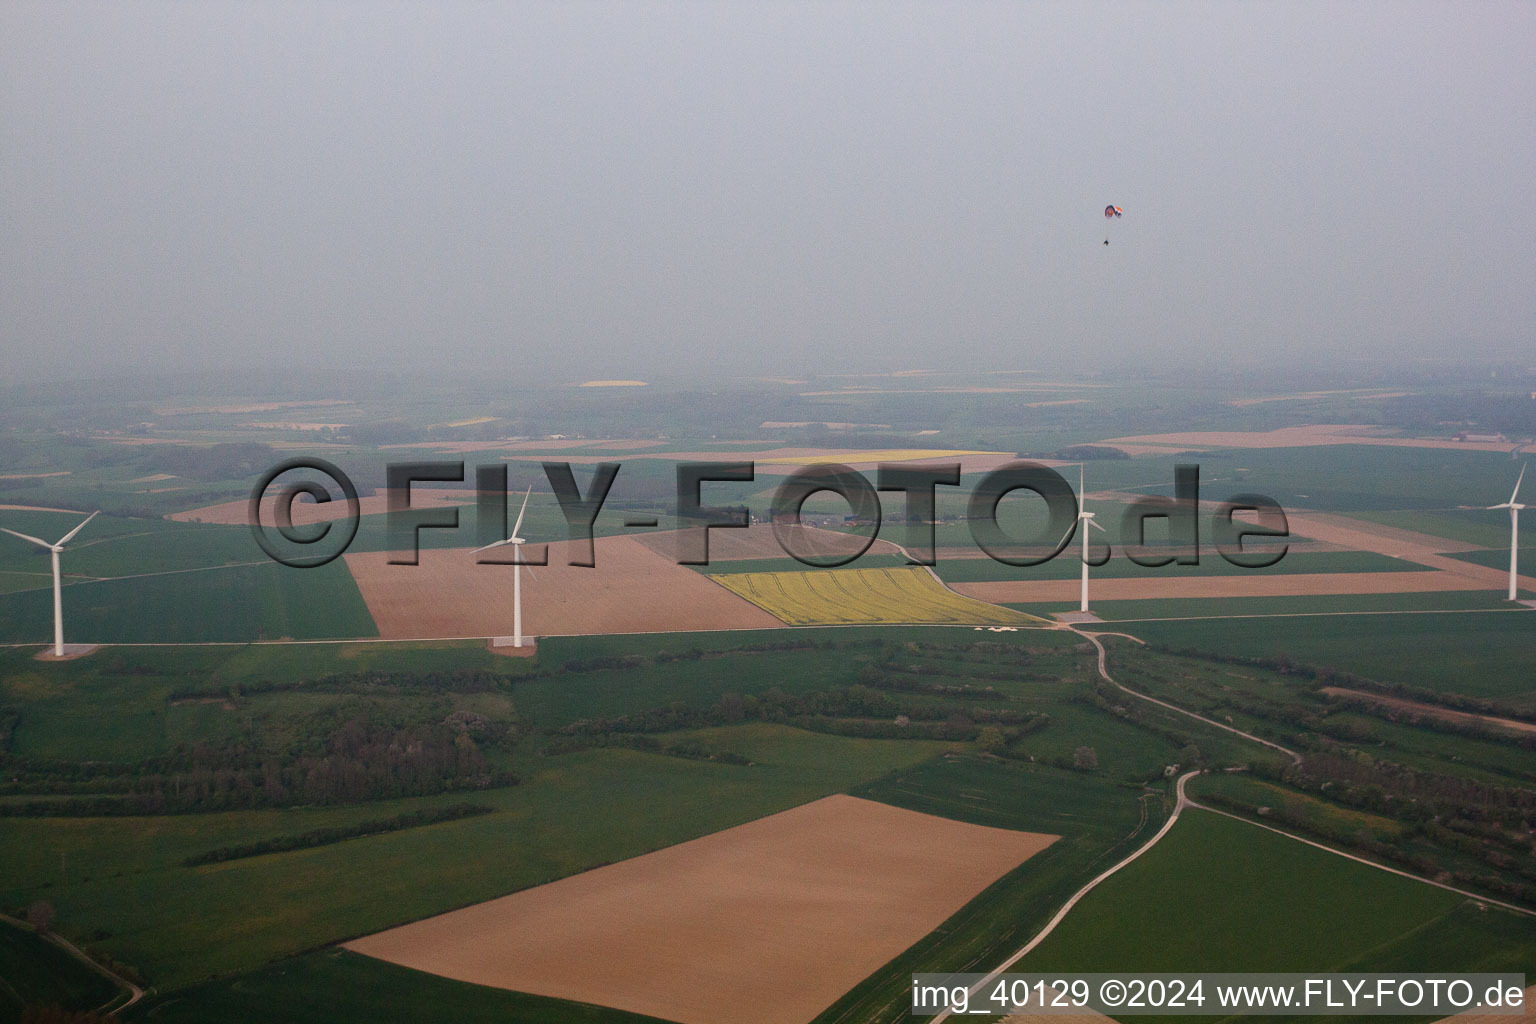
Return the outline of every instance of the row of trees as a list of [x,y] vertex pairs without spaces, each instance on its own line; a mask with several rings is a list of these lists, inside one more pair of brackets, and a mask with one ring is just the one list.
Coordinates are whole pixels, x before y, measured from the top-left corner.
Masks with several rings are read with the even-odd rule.
[[435,724],[379,725],[357,717],[334,729],[307,752],[287,755],[256,751],[244,743],[221,746],[199,744],[139,765],[95,766],[68,765],[35,766],[24,781],[33,792],[47,784],[50,770],[86,772],[87,778],[57,784],[63,789],[115,794],[80,800],[38,800],[0,804],[0,815],[179,813],[303,805],[333,805],[513,785],[517,776],[489,768],[475,737],[475,726],[485,721],[474,716]]

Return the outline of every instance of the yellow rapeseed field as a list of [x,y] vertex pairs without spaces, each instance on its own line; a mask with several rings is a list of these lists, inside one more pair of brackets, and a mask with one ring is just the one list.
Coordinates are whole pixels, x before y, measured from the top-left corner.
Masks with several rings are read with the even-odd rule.
[[832,569],[711,575],[712,579],[790,625],[867,624],[895,623],[934,624],[1016,625],[1041,622],[1039,618],[957,594],[944,587],[923,567],[865,569]]

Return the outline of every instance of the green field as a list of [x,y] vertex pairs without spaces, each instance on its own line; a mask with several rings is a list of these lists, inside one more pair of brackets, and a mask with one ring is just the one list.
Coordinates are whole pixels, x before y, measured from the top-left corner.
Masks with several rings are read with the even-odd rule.
[[[351,574],[339,560],[317,569],[297,570],[270,563],[72,584],[63,593],[66,643],[116,643],[237,642],[279,638],[306,639],[369,637],[378,634]],[[53,626],[50,591],[40,589],[0,595],[0,643],[50,642]]]
[[911,973],[922,971],[987,971],[1036,932],[1073,891],[1156,829],[1165,811],[1164,786],[1153,790],[1117,785],[1095,777],[1031,765],[965,757],[934,760],[911,771],[897,772],[853,793],[922,812],[990,826],[1055,834],[1063,837],[995,883],[944,924],[858,986],[815,1019],[815,1024],[848,1024],[871,1021],[892,1022],[909,1019]]
[[[246,527],[182,523],[158,519],[133,518],[103,514],[91,521],[66,549],[60,561],[65,577],[100,578],[267,561]],[[82,522],[85,514],[73,513],[0,510],[0,526],[53,542]],[[51,574],[48,552],[15,538],[0,535],[0,568]]]
[[95,1009],[109,1002],[120,991],[115,985],[30,929],[17,926],[7,921],[0,921],[0,1024],[13,1024],[20,1019],[23,1008],[29,1006],[57,1006],[73,1010]]
[[1098,887],[1019,966],[1020,971],[1127,972],[1215,971],[1326,972],[1365,969],[1408,971],[1428,968],[1416,954],[1431,946],[1444,953],[1433,969],[1525,971],[1536,957],[1536,921],[1493,908],[1483,915],[1490,925],[1471,931],[1476,943],[1466,950],[1434,934],[1442,929],[1466,930],[1458,911],[1467,901],[1463,897],[1357,863],[1233,819],[1192,808],[1157,846]]
[[[102,516],[93,521],[62,555],[66,642],[87,643],[234,642],[285,637],[297,639],[377,636],[377,631],[352,577],[340,559],[317,569],[301,570],[275,564],[260,551],[246,528]],[[47,552],[5,536],[0,553],[0,643],[46,642],[52,637],[53,620]],[[0,512],[0,525],[47,539],[56,539],[80,521],[81,516],[30,512]]]
[[236,977],[213,980],[180,991],[170,998],[152,999],[124,1015],[124,1019],[159,1024],[273,1024],[333,1024],[340,1021],[407,1021],[427,1024],[654,1024],[655,1018],[604,1008],[458,982],[334,948],[287,959]]
[[1391,818],[1339,806],[1283,786],[1244,774],[1215,773],[1202,775],[1190,781],[1187,788],[1190,795],[1197,799],[1215,796],[1232,800],[1254,808],[1267,807],[1273,812],[1282,812],[1287,819],[1302,823],[1310,833],[1359,833],[1362,829],[1377,841],[1397,840],[1405,830],[1404,824]]
[[[278,957],[473,903],[676,843],[838,792],[931,757],[946,745],[922,742],[844,739],[773,726],[744,726],[740,745],[761,762],[752,769],[610,748],[552,758],[515,788],[477,792],[472,799],[495,808],[492,814],[312,848],[194,868],[181,867],[181,859],[216,845],[295,833],[399,813],[424,801],[386,801],[345,808],[117,819],[10,818],[0,827],[0,862],[7,863],[0,904],[13,906],[44,895],[58,908],[60,928],[76,934],[103,933],[114,956],[144,971],[164,991],[219,973],[246,970]],[[460,802],[465,796],[451,793],[439,802]]]
[[[1477,565],[1507,571],[1509,564],[1509,551],[1507,545],[1484,550],[1453,553],[1450,557]],[[1529,552],[1523,544],[1519,552],[1519,562],[1516,568],[1519,574],[1529,576],[1536,572],[1536,552]]]
[[[1321,573],[1388,572],[1422,570],[1422,566],[1371,552],[1290,552],[1271,568],[1257,569],[1235,566],[1216,555],[1204,555],[1199,565],[1141,566],[1120,553],[1117,545],[1115,555],[1103,565],[1090,568],[1091,578],[1173,578],[1246,575],[1263,576]],[[953,583],[1077,578],[1081,571],[1080,549],[1069,549],[1050,561],[1037,566],[1015,567],[987,558],[941,559],[935,569],[946,582]]]
[[[1480,509],[1438,509],[1431,511],[1384,511],[1355,513],[1355,517],[1389,526],[1406,529],[1477,545],[1490,550],[1503,550],[1507,554],[1510,539],[1507,512]],[[1488,499],[1488,505],[1506,501],[1514,480],[1511,476],[1508,486]],[[1521,531],[1520,548],[1524,550],[1536,547],[1536,537],[1532,537],[1529,531]]]
[[[1284,448],[1226,449],[1098,463],[1090,467],[1089,490],[1114,488],[1170,494],[1175,463],[1200,464],[1202,505],[1214,506],[1234,492],[1258,492],[1276,499],[1282,507],[1347,513],[1444,536],[1453,536],[1422,525],[1446,518],[1465,518],[1470,523],[1480,514],[1496,524],[1495,513],[1447,510],[1457,504],[1491,505],[1507,499],[1520,467],[1504,453],[1371,445],[1325,445]],[[1467,537],[1475,543],[1497,544],[1496,540]],[[1507,523],[1502,539],[1508,543]]]
[[1236,619],[1177,622],[1139,622],[1131,631],[1148,642],[1251,657],[1286,657],[1318,667],[1328,666],[1378,680],[1484,697],[1517,698],[1536,690],[1530,667],[1530,652],[1536,648],[1536,613],[1525,610],[1481,614],[1477,612],[1432,614]]
[[[1239,619],[1248,616],[1262,617],[1307,616],[1320,624],[1333,621],[1323,617],[1333,613],[1482,610],[1507,611],[1510,607],[1500,591],[1489,590],[1366,595],[1332,595],[1226,598],[1152,599],[1128,601],[1092,601],[1093,613],[1104,619],[1131,623],[1184,618]],[[1043,606],[1061,610],[1070,602],[1052,606],[1013,604],[1007,606],[1038,613]]]

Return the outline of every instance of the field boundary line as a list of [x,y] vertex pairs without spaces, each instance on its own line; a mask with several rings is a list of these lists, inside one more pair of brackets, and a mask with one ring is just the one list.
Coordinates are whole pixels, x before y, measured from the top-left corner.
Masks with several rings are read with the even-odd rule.
[[123,996],[121,992],[93,1012],[113,1015],[132,1006],[145,997],[145,990],[129,980],[106,968],[57,932],[50,931],[42,933],[28,923],[5,914],[0,914],[0,919],[13,926],[30,931],[59,948],[75,959],[81,962],[125,991],[129,997],[127,1001],[108,1012],[109,1007]]
[[[1354,861],[1475,900],[1536,918],[1536,911],[1493,898],[1484,896],[1374,861],[1233,813],[1204,805],[1187,796],[1184,790],[1184,781],[1197,773],[1189,773],[1180,777],[1178,789],[1180,806],[1189,806],[1230,817]],[[1130,689],[1112,678],[1106,671],[1106,650],[1098,636],[1119,636],[1142,643],[1138,638],[1122,633],[1088,633],[1073,627],[1072,632],[1078,633],[1094,644],[1098,651],[1100,675],[1124,692],[1267,746],[1290,756],[1295,764],[1302,764],[1302,755],[1280,745]]]
[[[1264,739],[1230,725],[1222,723],[1129,688],[1115,680],[1106,670],[1106,650],[1097,633],[1071,628],[1071,632],[1083,637],[1096,647],[1098,655],[1098,669],[1101,676],[1118,689],[1125,693],[1166,709],[1195,719],[1201,722],[1234,734],[1285,754],[1292,759],[1293,764],[1300,764],[1303,760],[1300,754],[1275,742]],[[1128,634],[1118,633],[1114,634],[1104,633],[1130,639],[1140,643],[1144,642]]]
[[1251,819],[1241,815],[1202,804],[1192,798],[1187,798],[1188,806],[1234,819],[1294,840],[1316,848],[1377,869],[1438,888],[1483,903],[1499,907],[1525,916],[1536,917],[1536,911],[1497,899],[1481,895],[1399,869],[1319,842]]
[[[352,637],[294,640],[89,642],[97,647],[169,647],[344,644],[353,643],[426,643],[488,641],[501,634],[467,636],[405,637]],[[1364,611],[1272,613],[1103,620],[1104,625],[1162,622],[1340,616],[1389,615],[1496,614],[1530,613],[1531,607],[1477,609],[1411,609]],[[785,625],[785,629],[888,628],[938,628],[967,629],[980,628],[974,623],[895,622],[889,623],[866,622],[862,623],[820,623],[812,625]],[[719,633],[763,631],[766,627],[745,626],[702,630],[648,630],[619,633],[545,633],[539,637],[560,638],[599,636],[661,636],[700,633]],[[1038,626],[1025,623],[1013,624],[1012,628],[1020,630],[1059,631],[1069,628],[1066,624],[1053,623],[1027,612],[1017,613],[1042,623]],[[47,641],[0,643],[0,649],[51,646]],[[169,572],[206,571],[234,566],[218,566],[192,570],[174,570]],[[1225,730],[1230,727],[1213,722]],[[1175,707],[1183,714],[1193,714]],[[1106,633],[1102,635],[1131,635]]]
[[1129,624],[1157,622],[1204,621],[1230,619],[1254,619],[1388,615],[1465,614],[1494,614],[1528,612],[1533,609],[1523,607],[1514,607],[1439,609],[1385,609],[1352,611],[1284,612],[1190,616],[1145,617],[1147,618],[1102,620],[1108,622]]
[[[1189,778],[1201,774],[1200,770],[1192,770],[1179,777],[1175,786],[1176,799],[1174,808],[1158,831],[1145,843],[1126,857],[1095,877],[1074,894],[1032,939],[967,990],[973,994],[1010,968],[1048,937],[1072,909],[1098,885],[1146,853],[1170,831],[1185,806],[1194,806],[1185,795],[1185,786]],[[948,1008],[932,1018],[932,1024],[941,1024],[952,1015]]]

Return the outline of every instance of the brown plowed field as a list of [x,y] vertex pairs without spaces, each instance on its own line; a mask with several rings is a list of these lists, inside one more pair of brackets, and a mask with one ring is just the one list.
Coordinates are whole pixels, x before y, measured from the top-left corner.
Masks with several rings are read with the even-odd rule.
[[[784,627],[779,620],[698,573],[664,557],[630,537],[608,537],[595,540],[595,568],[569,566],[569,542],[548,544],[548,565],[522,571],[524,633],[532,636]],[[383,638],[472,637],[510,635],[513,630],[513,574],[509,565],[479,565],[470,548],[420,550],[418,565],[388,565],[389,552],[350,553],[344,556]],[[527,560],[539,558],[544,545],[527,545]],[[511,557],[499,552],[486,553],[495,557]]]
[[[1183,598],[1222,598],[1375,594],[1484,590],[1497,589],[1486,582],[1455,573],[1435,571],[1404,571],[1373,573],[1331,573],[1150,578],[1112,578],[1090,579],[1090,595],[1096,601],[1148,600]],[[950,588],[963,595],[995,603],[1074,602],[1079,598],[1080,581],[1072,579],[998,582],[954,583]]]
[[[1347,517],[1310,512],[1292,513],[1288,518],[1292,533],[1358,550],[1366,550],[1395,557],[1476,582],[1479,586],[1470,589],[1506,589],[1509,577],[1507,569],[1484,566],[1445,556],[1439,552],[1475,550],[1475,546],[1460,543],[1433,536],[1351,519]],[[1536,578],[1517,576],[1518,586],[1524,590],[1536,590]]]
[[1383,427],[1319,424],[1280,428],[1269,431],[1225,431],[1189,432],[1143,435],[1108,439],[1097,443],[1118,448],[1131,455],[1166,454],[1180,450],[1197,450],[1211,448],[1277,448],[1328,445],[1369,445],[1476,451],[1510,452],[1519,445],[1515,442],[1460,442],[1444,438],[1416,438],[1380,436]]
[[802,1024],[945,920],[989,884],[1057,839],[1052,836],[981,827],[839,795],[659,851],[348,943],[349,950],[467,982],[603,1005],[688,1024]]
[[[246,525],[248,521],[248,500],[242,499],[171,514],[165,517],[172,520],[227,525]],[[476,498],[476,492],[471,489],[412,487],[410,496],[411,508],[431,508],[472,504]],[[293,522],[298,525],[341,519],[347,514],[347,503],[338,496],[328,503],[316,503],[301,497],[292,504]],[[386,513],[387,489],[380,488],[373,495],[359,497],[360,515],[368,515]],[[262,502],[261,521],[269,526],[275,522],[274,511],[277,499],[275,494]]]
[[1286,516],[1291,533],[1333,544],[1343,549],[1370,551],[1415,561],[1421,556],[1478,550],[1477,545],[1333,514],[1299,510],[1293,510]]
[[492,451],[529,451],[537,453],[550,453],[545,456],[557,461],[567,461],[563,453],[568,450],[587,448],[601,450],[622,451],[661,446],[668,442],[652,439],[553,439],[547,440],[428,441],[383,445],[380,449],[415,449],[451,453],[472,453]]
[[[625,455],[624,458],[684,462],[755,462],[758,477],[790,475],[804,466],[835,460],[868,474],[881,462],[898,462],[916,465],[930,463],[941,464],[959,462],[965,472],[986,472],[1019,459],[1017,455],[1004,452],[981,452],[962,454],[927,454],[914,457],[909,449],[894,449],[878,457],[871,457],[874,450],[794,447],[742,449],[723,451],[641,452]],[[557,459],[575,465],[585,465],[617,460],[613,455],[561,455]],[[521,461],[537,461],[548,457],[536,454],[503,455],[504,460]],[[1066,465],[1052,460],[1032,460],[1047,465]],[[775,462],[765,460],[789,460]]]

